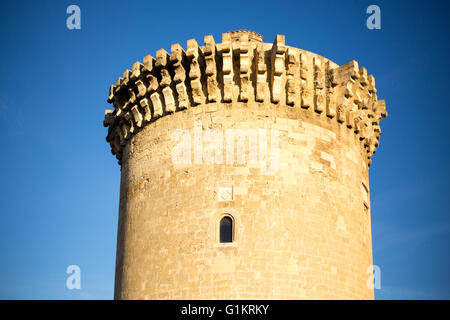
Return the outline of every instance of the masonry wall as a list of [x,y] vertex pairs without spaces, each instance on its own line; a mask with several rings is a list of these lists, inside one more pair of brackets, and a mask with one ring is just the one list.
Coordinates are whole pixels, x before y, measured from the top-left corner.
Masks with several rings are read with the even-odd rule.
[[[123,149],[115,292],[115,299],[374,299],[373,291],[367,287],[372,256],[367,156],[361,141],[352,129],[312,109],[294,108],[287,105],[250,101],[246,103],[241,102],[204,104],[164,116],[132,136]],[[200,123],[202,134],[213,128],[225,134],[227,129],[266,130],[269,149],[271,153],[272,132],[279,132],[278,170],[264,171],[261,163],[250,163],[249,139],[244,150],[235,143],[233,164],[226,161],[226,141],[223,142],[223,163],[195,163],[195,131]],[[235,220],[235,242],[221,245],[218,240],[218,223],[223,214],[231,214]],[[174,162],[174,151],[181,144],[174,132],[181,129],[190,136],[191,164]],[[211,145],[203,135],[202,140],[202,155]],[[238,163],[238,153],[243,151],[246,157],[245,163]]]
[[[216,43],[212,36],[204,36],[204,45],[188,39],[185,51],[178,43],[172,45],[170,54],[163,49],[136,62],[110,87],[108,99],[115,109],[105,111],[104,126],[108,127],[107,140],[122,169],[115,286],[115,299],[370,299],[375,297],[368,284],[371,274],[372,256],[368,170],[381,136],[380,119],[387,116],[385,100],[378,100],[375,78],[353,60],[341,66],[319,55],[285,45],[285,36],[277,35],[272,43],[263,43],[261,35],[247,30],[239,30],[222,34],[222,43]],[[219,243],[219,221],[225,215],[231,216],[235,223],[234,242]],[[242,134],[234,140],[230,140],[230,134]]]

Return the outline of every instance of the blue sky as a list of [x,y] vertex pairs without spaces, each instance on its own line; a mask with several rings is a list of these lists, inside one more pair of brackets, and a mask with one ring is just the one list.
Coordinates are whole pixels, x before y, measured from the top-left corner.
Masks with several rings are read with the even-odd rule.
[[[386,99],[389,117],[383,120],[381,142],[370,169],[374,263],[381,268],[381,289],[376,291],[376,299],[450,299],[449,146],[449,7],[446,2],[382,1],[182,1],[54,1],[0,1],[0,131],[3,147],[0,159],[0,299],[112,299],[113,292],[120,170],[105,140],[106,130],[102,125],[109,85],[135,61],[177,42],[185,47],[187,39],[194,38],[200,43],[204,35],[211,34],[220,42],[222,32],[238,29],[249,29],[263,34],[265,42],[272,42],[276,34],[286,34],[286,43],[324,56],[341,65],[354,58],[374,75],[380,99]],[[66,25],[66,7],[76,3],[81,9],[81,30],[67,30]],[[81,267],[81,290],[66,290],[66,267],[73,264]],[[381,8],[381,30],[368,30],[366,8],[375,3]]]

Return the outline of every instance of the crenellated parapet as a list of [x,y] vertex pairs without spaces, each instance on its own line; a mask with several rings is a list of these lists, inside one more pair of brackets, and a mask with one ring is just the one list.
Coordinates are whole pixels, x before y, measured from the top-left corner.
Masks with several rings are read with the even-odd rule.
[[325,58],[307,51],[287,46],[283,35],[277,35],[273,43],[263,43],[261,35],[250,31],[240,30],[223,34],[221,43],[216,43],[212,36],[205,36],[203,47],[193,39],[187,41],[186,51],[180,44],[172,44],[170,53],[163,49],[157,51],[155,57],[149,55],[145,56],[142,62],[135,62],[130,70],[126,70],[109,89],[108,103],[113,104],[113,110],[106,110],[104,124],[108,129],[107,141],[111,144],[112,153],[121,161],[123,147],[130,138],[145,126],[164,116],[203,104],[216,103],[228,104],[233,102],[248,103],[252,102],[277,105],[281,108],[301,108],[307,112],[311,112],[332,120],[352,131],[357,135],[367,155],[368,165],[378,146],[381,133],[380,121],[387,113],[384,100],[378,100],[374,77],[368,74],[366,69],[353,60],[341,66]]

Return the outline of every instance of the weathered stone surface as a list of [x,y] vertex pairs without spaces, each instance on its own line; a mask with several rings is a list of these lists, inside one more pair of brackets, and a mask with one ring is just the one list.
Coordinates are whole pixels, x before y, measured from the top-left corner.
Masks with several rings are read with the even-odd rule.
[[[384,100],[378,100],[374,77],[354,60],[340,66],[324,57],[286,45],[284,36],[277,35],[273,44],[262,42],[262,36],[250,31],[240,30],[223,34],[221,43],[216,43],[212,36],[206,36],[202,47],[193,39],[188,41],[186,51],[178,44],[172,45],[170,55],[163,48],[156,53],[156,59],[147,54],[142,63],[136,62],[110,87],[107,100],[115,109],[105,111],[104,125],[108,128],[107,139],[122,168],[115,293],[117,299],[373,299],[373,289],[367,288],[368,269],[372,262],[368,168],[378,145],[381,133],[380,120],[388,115]],[[224,214],[232,216],[235,224],[234,241],[226,246],[218,241],[218,222]],[[277,156],[260,151],[277,142]],[[260,164],[278,162],[277,170],[272,171]],[[177,148],[189,154],[173,155]],[[223,151],[232,146],[232,155]]]

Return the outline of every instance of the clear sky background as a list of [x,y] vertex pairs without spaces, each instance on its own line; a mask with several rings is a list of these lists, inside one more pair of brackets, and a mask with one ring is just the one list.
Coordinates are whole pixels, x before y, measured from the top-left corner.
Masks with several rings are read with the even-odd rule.
[[[262,34],[265,42],[272,42],[276,34],[286,34],[286,43],[324,56],[339,64],[355,59],[375,76],[379,99],[386,99],[389,117],[383,120],[381,142],[370,169],[374,263],[381,268],[381,289],[375,293],[377,299],[450,299],[450,258],[449,175],[449,28],[450,5],[443,1],[174,1],[1,1],[0,6],[0,206],[0,299],[112,299],[113,293],[120,176],[120,169],[105,140],[106,130],[102,125],[109,87],[132,63],[161,48],[170,49],[170,45],[177,42],[185,48],[187,39],[194,38],[202,44],[204,35],[212,34],[219,43],[223,32],[238,29],[249,29]],[[73,263],[81,268],[81,290],[66,290],[66,268]],[[68,30],[66,9],[71,3],[81,7],[81,30]],[[381,7],[381,30],[368,30],[366,9],[371,3]]]

